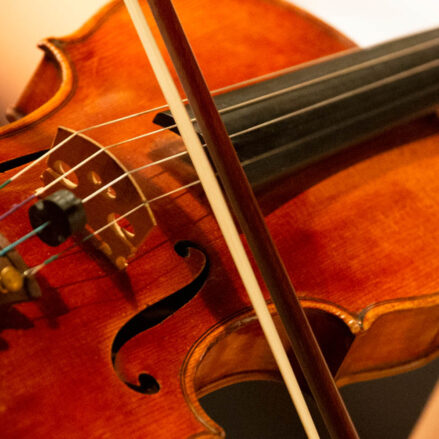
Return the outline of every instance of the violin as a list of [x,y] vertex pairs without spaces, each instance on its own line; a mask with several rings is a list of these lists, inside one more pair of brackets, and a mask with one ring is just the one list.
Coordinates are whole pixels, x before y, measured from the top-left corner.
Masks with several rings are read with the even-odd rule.
[[[3,206],[23,203],[42,183],[74,191],[82,200],[110,183],[87,207],[86,240],[72,250],[69,241],[55,248],[31,238],[22,243],[14,253],[20,273],[30,273],[19,292],[6,290],[1,312],[2,422],[5,437],[49,436],[120,437],[181,437],[221,435],[221,429],[201,410],[199,396],[237,381],[265,378],[278,379],[277,371],[205,199],[190,162],[184,157],[180,137],[166,127],[154,136],[142,137],[156,129],[159,109],[144,114],[144,108],[158,108],[164,103],[149,71],[122,3],[112,2],[71,38],[44,41],[45,57],[27,89],[9,117],[17,120],[0,129],[1,157],[6,182],[53,141],[52,155],[0,190]],[[434,249],[425,247],[425,237],[433,243],[436,232],[432,219],[438,119],[431,113],[438,91],[429,86],[413,92],[416,114],[428,114],[407,124],[399,125],[374,139],[344,150],[345,140],[331,151],[305,158],[297,168],[279,169],[286,155],[267,154],[279,160],[265,163],[252,156],[254,182],[265,217],[338,385],[392,374],[425,363],[437,355],[438,302]],[[315,19],[279,2],[238,2],[229,0],[206,8],[182,1],[175,3],[211,89],[222,89],[354,46],[348,40]],[[2,233],[11,243],[30,231],[28,220],[19,208],[2,220]],[[70,134],[107,121],[139,112],[119,124],[103,125],[88,133]],[[64,173],[100,150],[99,157],[65,177]],[[112,183],[118,175],[152,164],[117,182]],[[222,62],[212,63],[209,48],[215,47]],[[143,208],[119,220],[135,203]],[[230,25],[227,35],[218,31],[225,21]],[[312,62],[307,71],[329,67]],[[71,418],[60,417],[60,403]],[[291,35],[290,45],[282,44],[284,35]],[[244,155],[252,147],[242,140]],[[215,22],[206,20],[214,8]],[[98,235],[99,224],[110,226]],[[250,34],[248,18],[257,32]],[[56,260],[40,266],[56,254]],[[257,44],[258,53],[248,49]],[[261,79],[251,85],[255,91]],[[129,138],[129,145],[117,144]]]

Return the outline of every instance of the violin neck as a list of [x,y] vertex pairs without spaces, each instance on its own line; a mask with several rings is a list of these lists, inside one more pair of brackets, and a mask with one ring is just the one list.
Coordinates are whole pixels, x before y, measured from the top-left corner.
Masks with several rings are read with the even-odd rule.
[[[403,121],[417,116],[434,108],[439,103],[439,28],[365,49],[360,49],[301,66],[288,73],[217,96],[215,101],[249,179],[253,186],[263,185],[284,175],[296,172],[353,144]],[[174,122],[169,112],[163,112],[156,116],[155,122],[162,126],[172,126]]]

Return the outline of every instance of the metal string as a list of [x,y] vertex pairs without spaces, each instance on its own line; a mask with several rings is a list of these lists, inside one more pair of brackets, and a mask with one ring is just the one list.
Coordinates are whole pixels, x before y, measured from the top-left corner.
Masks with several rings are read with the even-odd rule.
[[[372,83],[327,99],[317,103],[253,126],[241,131],[234,133],[229,136],[232,138],[236,136],[248,133],[292,117],[301,114],[308,112],[347,97],[366,91],[411,75],[412,74],[421,72],[437,65],[437,61],[431,61]],[[12,206],[9,210],[0,216],[0,221],[4,219],[11,214],[44,192],[84,164],[91,160],[104,151],[123,144],[163,132],[176,127],[176,124],[170,126],[152,131],[144,134],[109,145],[100,149],[84,160],[62,174],[49,184],[36,190],[37,191],[21,202]],[[148,110],[101,124],[78,131],[69,136],[37,160],[41,160],[50,153],[59,148],[76,135],[90,129],[123,120],[160,109],[167,108],[167,106],[162,106]],[[222,109],[219,113],[224,113],[249,104],[249,102],[253,103],[280,93],[280,90],[267,95],[260,97]],[[277,150],[261,154],[243,163],[243,166],[255,162],[278,152]],[[14,176],[9,181],[18,176],[26,170],[35,165],[36,160],[29,165]],[[439,37],[429,42],[418,45],[423,47],[430,46],[439,39]],[[304,84],[288,87],[288,90],[302,86]],[[314,80],[308,81],[308,83],[315,82],[324,78],[317,78]],[[408,49],[404,49],[402,52],[407,53]],[[177,156],[184,155],[179,153]],[[368,62],[368,66],[372,61]],[[335,74],[327,75],[332,76]]]
[[[297,115],[305,113],[324,106],[343,98],[352,96],[356,94],[376,88],[384,84],[393,82],[396,79],[402,79],[423,71],[434,66],[439,66],[439,60],[435,60],[418,66],[377,81],[373,83],[339,95],[333,98],[329,98],[320,102],[270,120],[253,126],[247,129],[233,133],[228,137],[232,138],[251,132]],[[126,172],[116,178],[83,199],[83,204],[126,176],[155,165],[186,155],[188,151],[183,151],[178,153],[150,163],[141,166]],[[241,163],[244,167],[250,164],[266,158],[273,154],[277,153],[281,148],[261,154]],[[69,170],[55,181],[50,183],[46,188],[49,187],[73,170]],[[320,134],[320,131],[316,131],[313,136]],[[155,131],[162,132],[164,129]]]
[[[439,61],[431,61],[407,70],[344,93],[309,106],[256,125],[244,130],[230,134],[231,138],[257,130],[261,128],[326,105],[339,100],[380,86],[425,70],[433,66],[437,66]],[[123,144],[157,134],[177,126],[171,125],[103,147],[61,175],[44,187],[37,189],[34,194],[14,206],[0,217],[0,221],[46,191],[80,167],[88,162],[104,151]],[[89,195],[81,201],[85,203],[125,177],[146,168],[163,163],[169,160],[186,155],[188,151],[178,153],[144,165],[126,172]],[[59,148],[76,135],[98,127],[107,125],[152,112],[167,108],[167,104],[148,110],[80,130],[73,133],[37,160],[41,160],[51,152]],[[304,85],[300,84],[253,99],[226,108],[221,111],[226,112],[243,106],[278,94],[282,91],[297,88]],[[260,154],[242,163],[243,167],[266,158],[281,151],[283,146],[275,150]],[[31,232],[7,247],[11,249],[37,233]],[[36,164],[36,160],[9,180],[16,178]],[[439,39],[436,39],[416,46],[429,47]],[[321,130],[312,134],[313,138],[325,130]],[[314,82],[323,78],[317,78],[309,82]],[[400,52],[407,53],[408,49],[404,49]],[[5,248],[0,254],[6,254]],[[358,69],[359,65],[351,67]],[[335,75],[336,72],[328,76]]]
[[[257,125],[230,135],[231,138],[259,129],[263,127],[294,116],[323,106],[332,102],[336,102],[340,98],[354,95],[380,86],[386,83],[393,82],[395,78],[404,78],[421,71],[427,70],[426,66],[439,66],[439,60],[426,63],[401,73],[396,74],[367,85],[326,100]],[[90,194],[81,201],[84,204],[99,194],[127,176],[145,169],[188,154],[186,150],[181,152],[127,171]],[[90,160],[104,149],[100,149],[89,157],[84,161],[78,164],[46,186],[38,189],[35,193],[11,209],[0,217],[0,220],[4,218],[34,198],[39,195],[75,170],[85,162]],[[268,152],[260,154],[251,159],[242,162],[243,167],[256,162],[262,160],[282,151],[285,147],[281,147]],[[9,246],[13,248],[27,239],[35,235],[37,233],[30,233],[19,239]],[[170,129],[167,127],[135,137],[139,138],[158,133]],[[310,137],[315,137],[326,131],[333,129],[333,127],[315,131]],[[116,146],[127,141],[125,141],[104,147],[107,149]],[[173,193],[173,191],[163,195],[164,196]],[[349,123],[352,120],[348,120],[345,124]],[[5,250],[0,253],[1,257]],[[300,143],[303,139],[296,142]],[[187,187],[183,185],[182,189]]]
[[[437,45],[439,41],[439,37],[425,42],[378,57],[325,75],[260,96],[233,105],[218,111],[222,114],[290,92],[319,82],[367,67],[378,64],[383,61],[394,59]],[[143,115],[168,108],[167,104],[108,121],[75,131],[69,136],[37,159],[15,174],[11,178],[0,184],[1,189],[22,175],[38,163],[61,147],[75,136],[95,129]],[[247,85],[290,72],[297,70],[305,66],[320,63],[326,59],[331,59],[342,56],[349,50],[335,55],[331,55],[306,63],[284,69],[271,73],[213,90],[211,94],[216,94]],[[125,143],[145,137],[167,129],[175,128],[177,126],[173,125],[162,130],[158,130],[128,139],[106,147],[109,148],[121,145]],[[85,164],[92,157],[84,161]],[[187,102],[186,98],[181,101]]]
[[[103,231],[117,223],[119,221],[127,217],[144,206],[174,194],[190,187],[200,184],[200,180],[195,180],[190,183],[163,194],[141,203],[127,212],[108,222],[108,223],[82,239],[81,243],[85,242],[95,236],[99,235]],[[50,257],[41,263],[27,270],[22,274],[25,276],[34,275],[44,267],[57,259],[62,255],[76,247],[79,246],[79,243],[75,243],[57,254]],[[49,223],[46,223],[41,226],[39,231],[43,228],[42,226],[45,226]],[[34,235],[38,232],[32,234]]]

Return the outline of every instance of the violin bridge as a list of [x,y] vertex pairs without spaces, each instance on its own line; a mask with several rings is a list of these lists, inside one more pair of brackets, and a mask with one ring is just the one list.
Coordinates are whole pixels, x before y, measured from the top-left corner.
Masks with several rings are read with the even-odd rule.
[[[49,155],[46,169],[41,176],[43,183],[47,185],[94,154],[93,158],[80,166],[53,186],[48,193],[67,188],[82,200],[107,185],[109,186],[85,202],[84,206],[87,218],[87,224],[80,239],[93,234],[90,240],[118,269],[124,269],[156,222],[146,199],[139,186],[121,162],[112,154],[90,138],[81,134],[73,135],[73,131],[60,127],[55,138],[54,145],[58,145],[62,141],[72,136],[66,143]],[[128,216],[116,221],[115,220],[138,206],[142,206]],[[126,175],[115,183],[109,184],[123,175]]]

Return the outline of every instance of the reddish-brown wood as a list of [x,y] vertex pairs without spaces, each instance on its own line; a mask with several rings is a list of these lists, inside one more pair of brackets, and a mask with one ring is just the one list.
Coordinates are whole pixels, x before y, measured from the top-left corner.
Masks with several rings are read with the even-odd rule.
[[[157,224],[125,272],[118,272],[103,256],[86,246],[48,266],[38,276],[43,292],[42,300],[0,311],[0,424],[4,438],[41,437],[140,437],[171,438],[220,436],[221,430],[200,408],[198,396],[225,384],[255,377],[276,377],[272,361],[259,334],[246,298],[201,190],[195,187],[151,205]],[[305,308],[313,315],[313,326],[339,383],[386,375],[418,365],[437,354],[439,318],[437,228],[438,121],[434,115],[391,130],[372,142],[358,145],[349,156],[339,156],[259,193],[269,227]],[[130,21],[119,0],[107,6],[75,35],[42,43],[49,51],[35,77],[44,72],[58,73],[61,86],[51,100],[41,104],[55,89],[50,84],[24,94],[13,115],[30,114],[0,129],[0,162],[50,146],[59,124],[74,130],[163,103]],[[265,0],[225,0],[221,1],[181,0],[174,2],[210,87],[216,88],[351,47],[351,43],[333,30],[287,4]],[[193,300],[161,324],[131,339],[119,352],[112,367],[111,345],[120,328],[143,308],[165,298],[197,277],[206,263],[201,252],[193,249],[185,260],[172,247],[179,240],[191,240],[206,250],[211,265],[207,283]],[[196,179],[188,163],[179,158],[135,176],[148,199]],[[116,148],[115,154],[128,169],[181,150],[182,144],[176,134],[169,133]],[[150,116],[86,133],[104,146],[153,128]],[[42,165],[0,192],[1,207],[22,200],[38,186]],[[56,251],[34,239],[18,247],[27,265],[35,265]],[[24,210],[1,222],[1,232],[11,241],[30,230]],[[136,384],[139,373],[153,374],[162,388],[156,395],[143,395],[132,390],[120,380]]]

